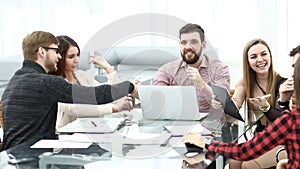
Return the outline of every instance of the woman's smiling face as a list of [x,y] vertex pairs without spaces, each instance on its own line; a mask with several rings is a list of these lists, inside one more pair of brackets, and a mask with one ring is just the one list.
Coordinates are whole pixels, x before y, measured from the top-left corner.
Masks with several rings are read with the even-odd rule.
[[264,74],[268,72],[271,64],[271,57],[270,53],[268,49],[265,45],[261,44],[256,44],[251,47],[248,52],[248,61],[251,68],[258,74]]

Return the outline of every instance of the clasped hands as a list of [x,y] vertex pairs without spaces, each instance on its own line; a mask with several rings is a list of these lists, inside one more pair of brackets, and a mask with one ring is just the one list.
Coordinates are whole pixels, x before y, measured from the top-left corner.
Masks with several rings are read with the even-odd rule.
[[139,99],[138,94],[138,87],[141,83],[141,82],[137,80],[134,80],[130,82],[134,85],[134,90],[132,92],[129,96],[126,96],[115,101],[113,105],[113,112],[118,112],[126,110],[130,111],[131,110],[132,110],[135,103],[135,99]]

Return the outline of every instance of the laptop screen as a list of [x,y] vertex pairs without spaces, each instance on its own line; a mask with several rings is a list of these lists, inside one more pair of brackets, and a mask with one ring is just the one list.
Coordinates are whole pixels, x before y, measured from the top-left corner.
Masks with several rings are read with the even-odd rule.
[[[143,119],[154,120],[200,120],[200,116],[196,92],[195,86],[168,86],[146,85],[140,85],[138,90],[141,106],[143,113]],[[203,116],[208,114],[202,114]]]

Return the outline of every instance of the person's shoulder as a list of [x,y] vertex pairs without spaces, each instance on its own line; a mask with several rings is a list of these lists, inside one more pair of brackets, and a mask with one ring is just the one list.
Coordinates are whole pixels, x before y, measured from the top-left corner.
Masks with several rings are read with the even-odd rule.
[[81,70],[76,70],[75,69],[74,74],[77,79],[81,84],[82,85],[87,86],[92,85],[94,84],[94,80],[95,80],[92,75],[91,76],[88,72]]
[[237,82],[236,86],[244,86],[245,85],[244,81],[245,82],[243,78],[242,78]]
[[287,78],[283,76],[278,73],[276,73],[276,78],[275,76],[276,80],[275,87],[277,87],[278,89],[275,90],[279,90],[279,87],[282,83],[288,79],[289,78]]
[[171,61],[164,64],[163,66],[170,66],[177,65],[182,63],[182,60],[181,59],[177,59],[172,61]]
[[176,59],[178,60],[174,60],[164,64],[159,68],[162,69],[172,69],[176,68],[180,67],[178,66],[182,64],[182,60],[180,59]]
[[277,73],[277,80],[280,81],[284,81],[288,79],[288,78],[283,75],[279,73]]
[[86,71],[80,70],[76,70],[74,71],[75,77],[76,75],[79,76],[89,76],[89,75]]
[[209,65],[214,65],[218,67],[227,67],[229,66],[222,61],[217,58],[208,56],[206,55],[204,55],[207,59]]
[[39,79],[40,83],[44,85],[49,86],[49,85],[52,86],[60,85],[68,82],[63,78],[63,77],[55,75],[45,74],[38,74],[40,75],[36,75],[40,77],[35,78],[38,79]]

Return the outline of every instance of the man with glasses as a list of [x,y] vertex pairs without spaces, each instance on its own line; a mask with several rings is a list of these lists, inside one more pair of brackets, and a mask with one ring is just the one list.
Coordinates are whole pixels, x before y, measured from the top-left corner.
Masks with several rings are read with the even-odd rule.
[[[24,58],[23,66],[16,72],[10,81],[2,96],[2,109],[4,124],[3,150],[7,149],[31,139],[39,136],[45,133],[55,133],[55,128],[57,108],[57,102],[91,104],[99,104],[108,103],[130,94],[137,97],[137,87],[133,83],[126,81],[113,85],[103,85],[95,87],[86,87],[69,83],[61,77],[49,75],[46,73],[56,70],[58,61],[61,57],[58,51],[58,40],[50,32],[37,31],[29,34],[23,39],[22,47]],[[133,100],[128,96],[128,109],[132,109],[132,106],[129,102]]]
[[191,85],[196,87],[197,91],[198,102],[199,106],[200,112],[209,112],[212,96],[212,88],[208,85],[210,82],[225,88],[229,91],[230,87],[230,77],[229,70],[228,66],[220,61],[203,54],[203,52],[206,46],[206,42],[205,38],[204,31],[199,25],[189,23],[181,28],[179,32],[180,46],[182,60],[173,61],[162,66],[158,71],[154,78],[153,85],[166,85],[170,86],[179,85]]

